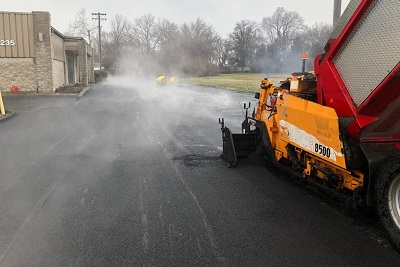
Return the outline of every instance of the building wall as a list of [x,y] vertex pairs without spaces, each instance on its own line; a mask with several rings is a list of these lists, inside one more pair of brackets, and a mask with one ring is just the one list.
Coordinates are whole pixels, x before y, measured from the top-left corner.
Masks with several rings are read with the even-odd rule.
[[80,83],[81,82],[80,77],[80,68],[81,70],[80,58],[78,55],[75,59],[75,81],[76,83]]
[[60,87],[66,84],[65,58],[64,40],[61,36],[54,32],[52,32],[51,41],[52,54],[53,86],[53,90],[55,90]]
[[0,60],[0,91],[11,91],[11,86],[15,85],[18,86],[19,90],[24,91],[36,91],[37,87],[36,80],[36,68],[33,58],[4,58]]
[[[74,61],[72,62],[67,60],[66,71],[67,80],[67,84],[73,84],[79,82],[79,71],[77,65],[78,67],[79,49],[79,41],[75,39],[71,40],[66,40],[64,44],[65,50],[68,55],[69,58],[74,57]],[[74,73],[73,77],[74,81],[71,81],[71,76],[69,72],[72,69]],[[72,65],[73,62],[73,67]]]
[[[12,85],[18,86],[21,91],[51,92],[60,87],[67,84],[81,83],[85,85],[94,80],[93,67],[92,49],[83,38],[70,37],[66,37],[51,27],[50,12],[37,12],[27,13],[5,12],[0,11],[0,91],[9,91]],[[68,71],[69,67],[67,57],[67,53],[75,55],[71,66],[74,73],[68,80]]]
[[66,84],[65,79],[65,70],[64,65],[65,65],[63,61],[54,60],[52,61],[52,65],[53,73],[52,71],[53,81],[53,90],[57,89],[57,88],[61,87]]
[[56,60],[64,62],[65,60],[65,55],[64,40],[61,36],[54,32],[52,32],[51,37],[52,58],[54,60]]
[[22,13],[0,12],[0,41],[3,45],[0,45],[0,90],[5,91],[11,91],[11,86],[15,85],[18,86],[21,91],[37,91],[36,72],[36,67],[34,58],[33,17],[31,13]]
[[93,48],[87,43],[86,43],[87,61],[86,68],[87,66],[87,72],[88,84],[93,83],[95,82],[94,71],[94,67]]
[[0,28],[0,40],[3,42],[0,46],[0,59],[5,57],[22,58],[34,57],[34,51],[33,28],[33,17],[31,13],[22,13],[0,12],[0,25],[3,25]]
[[[53,64],[51,54],[52,56],[51,39],[51,35],[50,12],[32,12],[33,18],[34,43],[35,47],[36,74],[38,84],[38,91],[53,91],[54,86],[53,81],[52,68]],[[42,38],[39,37],[42,36]]]
[[83,41],[81,41],[81,66],[80,79],[83,84],[88,84],[88,77],[87,60],[87,47],[85,42]]
[[92,55],[88,55],[88,83],[95,83],[94,68],[94,64],[93,57]]

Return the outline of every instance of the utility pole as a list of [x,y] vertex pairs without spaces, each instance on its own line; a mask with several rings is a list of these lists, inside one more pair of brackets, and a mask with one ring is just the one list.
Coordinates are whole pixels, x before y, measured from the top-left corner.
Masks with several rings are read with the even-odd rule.
[[91,13],[92,15],[92,20],[98,20],[99,39],[99,60],[100,70],[102,70],[102,64],[101,47],[101,21],[106,20],[106,17],[104,17],[108,14],[97,12],[99,13]]
[[333,27],[335,27],[339,20],[341,16],[341,8],[342,0],[334,0],[333,18]]

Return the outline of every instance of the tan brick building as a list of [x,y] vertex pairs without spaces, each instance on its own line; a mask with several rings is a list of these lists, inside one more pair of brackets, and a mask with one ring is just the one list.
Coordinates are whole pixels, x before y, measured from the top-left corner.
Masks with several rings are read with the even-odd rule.
[[10,91],[11,86],[16,85],[20,91],[51,92],[62,86],[78,83],[85,85],[94,82],[93,59],[93,50],[83,38],[71,37],[66,37],[51,26],[50,13],[46,12],[18,13],[12,12],[0,12],[0,91]]

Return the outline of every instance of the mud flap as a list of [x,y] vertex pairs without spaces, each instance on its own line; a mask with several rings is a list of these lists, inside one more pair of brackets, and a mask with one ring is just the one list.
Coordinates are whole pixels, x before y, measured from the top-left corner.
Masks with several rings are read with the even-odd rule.
[[233,167],[237,165],[237,159],[246,157],[255,151],[256,151],[256,137],[255,132],[251,132],[244,134],[232,134],[231,130],[223,125],[223,118],[222,120],[222,124],[220,120],[222,134],[223,144],[223,152],[221,156],[228,164],[229,167],[233,165]]

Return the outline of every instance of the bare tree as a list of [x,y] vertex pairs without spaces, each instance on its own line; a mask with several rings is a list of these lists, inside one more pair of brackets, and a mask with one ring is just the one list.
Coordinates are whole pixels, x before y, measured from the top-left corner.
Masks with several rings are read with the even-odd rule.
[[175,72],[179,69],[180,53],[177,48],[177,44],[180,37],[180,33],[179,30],[178,25],[166,19],[161,19],[158,23],[158,33],[160,41],[158,48],[158,60],[162,69],[165,73],[171,72]]
[[251,71],[254,72],[264,72],[268,71],[269,68],[268,59],[267,47],[266,42],[261,42],[257,47],[257,49],[255,53],[255,59],[251,66]]
[[92,42],[95,36],[96,31],[96,27],[93,25],[89,24],[90,19],[87,13],[85,8],[80,8],[73,21],[70,21],[70,22],[64,35],[78,37],[82,37],[90,44],[92,44]]
[[111,31],[104,34],[103,43],[103,51],[104,55],[105,63],[109,68],[112,67],[118,69],[119,67],[119,61],[125,49],[128,44],[128,32],[130,28],[130,24],[128,20],[120,14],[116,14],[111,21]]
[[259,31],[258,25],[255,21],[243,20],[236,23],[234,30],[229,36],[229,38],[232,50],[232,54],[231,61],[233,65],[240,67],[243,73],[245,66],[249,67],[254,62],[255,58],[255,52],[257,51],[257,47],[260,43],[261,39],[260,29]]
[[323,49],[329,38],[332,31],[332,25],[331,25],[324,23],[317,23],[312,26],[307,28],[305,31],[306,36],[305,40],[307,49],[307,52],[314,56],[324,52]]
[[229,39],[219,39],[216,45],[216,56],[217,54],[216,62],[218,66],[226,70],[227,70],[228,66],[228,61],[231,56],[232,51],[231,44]]
[[195,22],[185,23],[180,27],[180,36],[178,46],[178,48],[181,52],[181,59],[183,62],[183,71],[186,73],[201,75],[206,75],[210,73],[214,73],[217,67],[211,63],[215,56],[216,44],[219,38],[220,38],[211,25],[205,23],[202,19],[198,18]]
[[283,46],[287,46],[288,42],[290,45],[290,41],[299,30],[303,29],[303,24],[304,20],[297,12],[293,11],[287,11],[282,7],[278,7],[271,17],[267,17],[263,18],[262,23],[262,27],[269,39],[270,43],[274,43],[277,39]]
[[160,43],[164,43],[162,44],[168,43],[175,42],[177,37],[179,34],[179,30],[178,25],[166,19],[160,19],[158,23],[158,32]]
[[146,53],[150,53],[155,51],[157,46],[160,41],[160,36],[158,30],[158,25],[155,18],[152,14],[147,14],[135,19],[133,23],[129,32],[129,36],[139,49],[141,51]]
[[197,20],[188,24],[184,23],[181,27],[181,35],[184,47],[191,57],[200,57],[206,60],[206,61],[210,61],[214,52],[214,46],[218,39],[218,36],[211,25],[208,24],[198,17]]
[[[274,65],[275,69],[272,71],[287,72],[300,71],[302,64],[300,57],[302,53],[307,53],[309,59],[306,66],[308,70],[313,70],[313,59],[319,54],[324,52],[323,48],[327,41],[329,37],[332,30],[332,26],[322,23],[317,23],[310,27],[306,26],[305,25],[304,30],[300,31],[293,35],[293,38],[291,42],[291,46],[289,50],[285,55],[283,62],[279,62],[278,57],[275,58]],[[269,45],[268,49],[272,52],[273,51],[278,51],[277,47],[272,46],[274,45]],[[276,54],[274,55],[270,55],[269,59],[273,58]]]
[[[294,50],[300,52],[296,53],[304,52],[308,53],[309,58],[311,59],[315,58],[318,54],[324,53],[324,48],[329,38],[332,31],[332,25],[327,24],[323,23],[317,23],[310,27],[306,27],[305,31],[301,34],[299,38],[301,39],[302,45],[302,51],[299,51],[299,49],[294,47]],[[313,69],[313,60],[308,60],[307,65],[307,69]],[[293,45],[295,46],[295,42]]]
[[303,19],[297,12],[293,11],[287,11],[282,7],[278,7],[271,17],[267,17],[263,18],[261,25],[269,41],[269,44],[276,48],[276,51],[274,51],[280,61],[283,61],[290,48],[295,37],[299,32],[304,29]]

